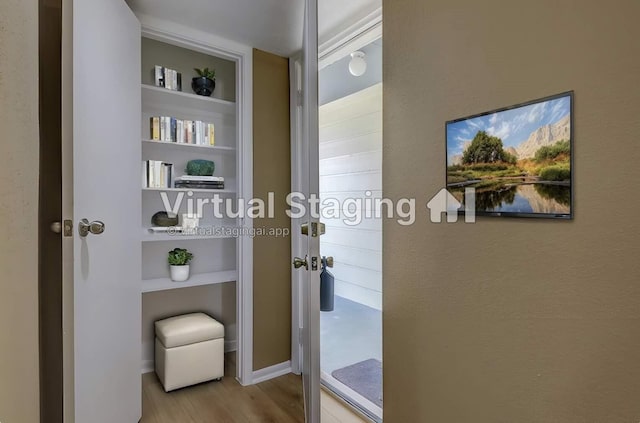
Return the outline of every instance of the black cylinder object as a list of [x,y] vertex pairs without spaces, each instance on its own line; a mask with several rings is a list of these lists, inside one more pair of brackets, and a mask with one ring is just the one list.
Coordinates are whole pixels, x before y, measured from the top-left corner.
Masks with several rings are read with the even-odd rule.
[[324,312],[329,312],[334,310],[334,276],[327,269],[326,257],[322,257],[322,271],[320,275],[320,310]]
[[193,77],[192,80],[192,88],[194,92],[198,95],[205,96],[211,96],[215,88],[215,80],[205,77]]

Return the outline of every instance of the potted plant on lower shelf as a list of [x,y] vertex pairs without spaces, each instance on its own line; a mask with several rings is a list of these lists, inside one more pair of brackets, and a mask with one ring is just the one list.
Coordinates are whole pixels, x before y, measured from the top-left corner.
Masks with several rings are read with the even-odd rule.
[[189,277],[190,269],[189,262],[195,257],[188,250],[181,248],[175,248],[168,253],[168,262],[170,266],[170,270],[171,280],[177,282],[186,281]]

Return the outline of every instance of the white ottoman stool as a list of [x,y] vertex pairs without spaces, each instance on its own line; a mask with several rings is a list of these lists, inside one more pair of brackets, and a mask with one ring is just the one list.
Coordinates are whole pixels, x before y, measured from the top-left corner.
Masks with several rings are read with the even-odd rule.
[[161,320],[155,322],[155,370],[166,392],[191,385],[224,377],[224,326],[209,316],[203,313],[192,313]]

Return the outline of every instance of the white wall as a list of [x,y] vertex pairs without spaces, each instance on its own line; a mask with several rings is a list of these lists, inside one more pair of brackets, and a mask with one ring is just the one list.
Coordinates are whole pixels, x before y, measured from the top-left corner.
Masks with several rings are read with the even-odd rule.
[[[382,198],[382,83],[371,87],[324,105],[320,106],[320,195],[322,200],[333,198],[343,201],[348,198],[360,198],[362,206],[361,211],[375,211],[365,205],[365,191],[371,191],[371,198]],[[355,221],[353,217],[343,215],[332,219],[323,217],[323,221],[327,226],[326,234],[321,238],[321,255],[334,257],[335,265],[332,271],[336,279],[335,291],[337,295],[378,309],[382,309],[382,220],[378,218],[368,218],[356,225],[348,225],[349,221]]]

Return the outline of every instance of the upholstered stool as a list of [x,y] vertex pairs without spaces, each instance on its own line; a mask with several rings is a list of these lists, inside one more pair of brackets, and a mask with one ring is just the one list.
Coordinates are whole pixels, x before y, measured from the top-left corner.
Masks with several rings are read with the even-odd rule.
[[210,380],[222,378],[224,374],[224,326],[209,316],[203,313],[192,313],[161,320],[155,322],[155,370],[166,392]]

